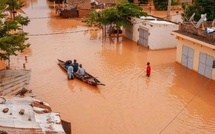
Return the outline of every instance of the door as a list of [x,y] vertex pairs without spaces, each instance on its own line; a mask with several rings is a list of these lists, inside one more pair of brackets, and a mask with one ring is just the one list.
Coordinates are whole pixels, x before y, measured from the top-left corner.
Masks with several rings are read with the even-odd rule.
[[200,52],[199,60],[198,73],[199,73],[204,76],[210,79],[212,78],[212,73],[213,67],[212,69],[214,58],[214,57],[209,55],[205,53]]
[[182,51],[182,62],[181,60],[182,65],[185,65],[183,66],[190,68],[188,69],[193,69],[193,61],[194,53],[194,49],[191,48],[184,45],[183,44]]
[[133,26],[128,26],[125,31],[125,36],[130,39],[132,40],[133,36]]
[[149,47],[148,44],[148,39],[149,33],[147,29],[145,29],[139,28],[139,42],[137,42],[141,45],[143,45],[143,46],[148,48]]

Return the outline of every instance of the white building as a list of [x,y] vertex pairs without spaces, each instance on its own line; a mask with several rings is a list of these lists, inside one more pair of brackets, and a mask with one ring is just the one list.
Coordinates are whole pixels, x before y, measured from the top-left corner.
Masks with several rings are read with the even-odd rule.
[[180,29],[179,28],[178,24],[162,20],[157,20],[159,19],[151,16],[146,16],[148,17],[135,18],[131,18],[133,25],[130,26],[123,30],[123,32],[124,36],[138,43],[139,44],[144,46],[152,50],[160,49],[175,48],[177,43],[177,41],[171,34],[172,31],[176,30]]

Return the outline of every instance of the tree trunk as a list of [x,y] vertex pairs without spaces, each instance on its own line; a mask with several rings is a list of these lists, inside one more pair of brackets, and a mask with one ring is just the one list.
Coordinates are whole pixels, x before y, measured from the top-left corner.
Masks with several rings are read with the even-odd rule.
[[8,63],[6,67],[6,69],[10,69],[10,56],[8,54]]
[[119,37],[119,28],[117,28],[117,40]]

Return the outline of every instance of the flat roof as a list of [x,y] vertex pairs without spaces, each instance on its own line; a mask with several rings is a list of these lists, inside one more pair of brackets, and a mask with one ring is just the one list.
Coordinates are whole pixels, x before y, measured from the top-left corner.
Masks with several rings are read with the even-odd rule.
[[154,20],[150,21],[151,23],[160,24],[165,24],[176,25],[176,24],[171,22],[165,21],[161,21]]
[[213,41],[207,40],[207,39],[200,36],[198,36],[184,32],[180,31],[173,31],[172,34],[180,37],[190,41],[198,43],[198,44],[206,46],[210,48],[215,49],[215,42]]
[[[41,130],[44,132],[51,132],[60,133],[64,134],[65,133],[62,126],[60,117],[59,113],[56,113],[49,111],[47,113],[43,111],[48,109],[49,107],[47,103],[39,101],[39,100],[29,97],[19,98],[21,97],[14,97],[9,99],[5,98],[1,99],[0,110],[0,126],[3,127],[13,128],[21,129],[19,128],[32,129],[32,128]],[[8,112],[3,112],[4,108],[8,108]],[[20,114],[20,110],[24,110],[24,114]],[[32,104],[32,102],[36,102],[38,104],[37,105]]]
[[158,19],[156,17],[148,16],[141,16],[140,19],[156,19],[154,20]]

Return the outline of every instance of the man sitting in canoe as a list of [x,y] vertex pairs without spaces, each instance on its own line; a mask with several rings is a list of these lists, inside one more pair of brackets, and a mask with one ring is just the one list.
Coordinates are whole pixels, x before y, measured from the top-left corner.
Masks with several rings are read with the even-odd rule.
[[77,75],[84,76],[85,74],[85,70],[86,69],[82,68],[82,64],[80,64],[77,72],[76,73]]

